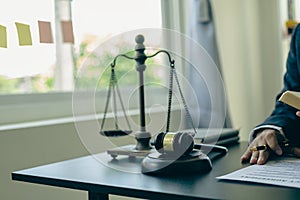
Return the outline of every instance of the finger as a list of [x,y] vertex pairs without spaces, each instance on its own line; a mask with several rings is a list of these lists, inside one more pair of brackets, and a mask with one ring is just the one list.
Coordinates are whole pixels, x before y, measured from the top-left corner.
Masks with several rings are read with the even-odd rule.
[[266,142],[270,149],[274,151],[277,155],[282,155],[283,152],[278,142],[276,135],[274,134],[275,135],[271,135],[267,138]]
[[241,161],[244,162],[245,162],[249,161],[252,155],[252,151],[251,150],[252,146],[253,145],[249,146],[245,152],[241,157]]
[[297,157],[300,157],[300,148],[295,147],[295,148],[292,149],[292,153]]
[[257,161],[257,165],[258,164],[260,165],[265,164],[269,157],[270,153],[268,150],[264,150],[266,151],[261,151],[259,152],[259,156]]
[[248,148],[245,153],[241,156],[241,162],[245,162],[249,160],[250,160],[252,153],[250,150],[250,148]]
[[244,154],[241,156],[241,160],[242,162],[247,161],[249,160],[252,154],[251,150],[250,152],[250,147],[248,147]]
[[251,164],[256,164],[258,159],[259,153],[259,151],[253,151],[252,154],[250,161]]
[[300,111],[298,111],[297,110],[296,115],[300,117]]

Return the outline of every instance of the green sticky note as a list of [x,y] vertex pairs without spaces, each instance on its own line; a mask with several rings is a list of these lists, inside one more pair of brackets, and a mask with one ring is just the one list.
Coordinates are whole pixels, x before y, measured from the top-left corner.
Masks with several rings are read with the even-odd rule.
[[7,34],[6,27],[1,25],[0,26],[0,47],[5,48],[7,48]]
[[32,40],[31,36],[30,27],[29,25],[16,22],[15,22],[18,34],[19,41],[19,45],[21,46],[28,45],[32,45]]

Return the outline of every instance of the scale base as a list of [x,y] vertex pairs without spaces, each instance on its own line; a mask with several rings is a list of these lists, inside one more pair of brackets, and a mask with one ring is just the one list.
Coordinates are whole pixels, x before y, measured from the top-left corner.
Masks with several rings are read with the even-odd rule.
[[152,153],[143,159],[142,164],[142,173],[147,174],[156,175],[154,174],[160,175],[164,174],[169,175],[174,175],[198,173],[204,173],[209,171],[212,169],[212,165],[211,161],[207,155],[198,150],[193,150],[189,155],[185,156],[177,157],[177,159],[171,156],[166,156],[168,155],[157,153],[159,152]]
[[144,157],[148,155],[148,154],[153,152],[156,151],[152,148],[144,150],[138,150],[135,145],[125,145],[127,146],[118,147],[113,149],[107,150],[107,152],[111,157],[115,158],[119,155],[123,155],[131,157]]

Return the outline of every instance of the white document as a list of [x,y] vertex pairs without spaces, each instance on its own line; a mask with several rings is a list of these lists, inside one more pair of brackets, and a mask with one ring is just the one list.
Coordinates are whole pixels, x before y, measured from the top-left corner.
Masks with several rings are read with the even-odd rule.
[[216,178],[218,179],[229,180],[242,181],[260,183],[289,187],[300,188],[300,158],[281,158],[275,161],[270,161],[263,165],[252,165],[225,175]]

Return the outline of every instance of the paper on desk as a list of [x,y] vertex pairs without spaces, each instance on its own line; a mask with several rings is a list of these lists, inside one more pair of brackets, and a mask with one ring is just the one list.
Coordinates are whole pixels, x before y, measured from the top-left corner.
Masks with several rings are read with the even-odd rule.
[[282,158],[275,161],[270,161],[264,165],[253,165],[216,178],[218,179],[225,180],[229,180],[242,181],[259,183],[275,185],[280,186],[300,188],[300,159],[294,158]]

